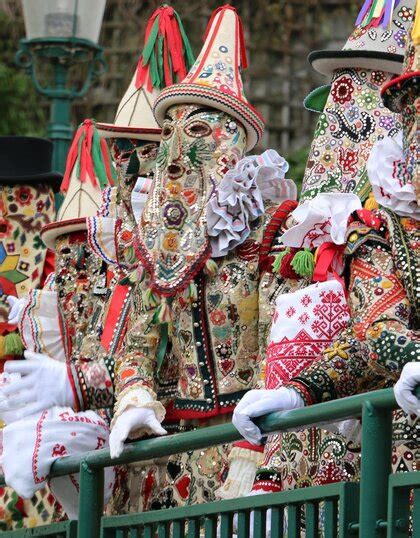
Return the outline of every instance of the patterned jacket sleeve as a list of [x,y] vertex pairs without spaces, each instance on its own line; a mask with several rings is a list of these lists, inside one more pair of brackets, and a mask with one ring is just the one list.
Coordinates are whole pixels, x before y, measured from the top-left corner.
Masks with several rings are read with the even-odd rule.
[[349,263],[349,304],[351,312],[351,322],[347,330],[320,358],[290,381],[289,386],[297,390],[308,404],[326,401],[393,385],[405,363],[417,360],[420,355],[420,347],[419,332],[410,329],[412,309],[400,272],[401,267],[396,267],[396,259],[388,236],[380,230],[364,228],[360,226],[350,231],[347,249]]
[[[132,297],[131,311],[127,330],[122,347],[115,360],[115,395],[116,399],[113,423],[128,407],[149,408],[154,410],[158,420],[162,421],[165,415],[165,409],[161,403],[156,400],[155,385],[155,379],[158,367],[157,360],[158,349],[160,338],[159,325],[154,322],[155,308],[146,308],[143,299],[143,291],[147,289],[147,283],[143,281],[136,284]],[[135,438],[143,432],[135,432]]]

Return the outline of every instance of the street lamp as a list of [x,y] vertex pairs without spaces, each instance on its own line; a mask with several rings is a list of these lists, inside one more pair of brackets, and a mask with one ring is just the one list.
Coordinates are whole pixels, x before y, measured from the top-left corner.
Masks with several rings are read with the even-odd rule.
[[[70,113],[71,101],[84,95],[97,77],[104,72],[106,65],[103,55],[103,48],[97,45],[104,12],[106,0],[23,0],[23,10],[26,34],[26,39],[20,40],[20,47],[16,55],[16,62],[30,74],[34,85],[37,91],[51,100],[50,121],[48,128],[48,136],[54,143],[53,165],[55,170],[63,172],[69,147],[72,137],[72,129],[70,121]],[[76,64],[85,64],[86,74],[83,82],[77,88],[69,82],[69,69]],[[48,66],[52,67],[51,76],[47,76],[40,81],[40,70]]]

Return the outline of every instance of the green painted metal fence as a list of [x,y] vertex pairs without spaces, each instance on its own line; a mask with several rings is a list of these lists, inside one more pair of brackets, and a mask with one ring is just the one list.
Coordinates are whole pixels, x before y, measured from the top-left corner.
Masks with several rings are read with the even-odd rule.
[[[174,435],[168,438],[157,438],[128,444],[118,460],[111,460],[107,449],[86,454],[83,458],[66,457],[56,462],[50,477],[64,475],[80,471],[80,499],[79,522],[61,523],[24,531],[4,532],[5,537],[16,538],[34,536],[45,536],[57,538],[178,538],[216,537],[261,538],[267,536],[269,526],[272,538],[284,536],[291,538],[301,537],[303,524],[305,537],[317,537],[321,534],[327,538],[358,536],[362,538],[381,536],[396,538],[420,535],[420,472],[391,474],[392,424],[392,411],[396,406],[392,390],[386,389],[282,413],[273,413],[258,420],[258,424],[265,433],[290,429],[354,417],[362,417],[362,463],[360,483],[338,483],[271,494],[122,516],[102,517],[103,469],[109,465],[137,462],[234,441],[239,438],[238,432],[229,424]],[[322,532],[320,520],[320,505],[322,505]]]

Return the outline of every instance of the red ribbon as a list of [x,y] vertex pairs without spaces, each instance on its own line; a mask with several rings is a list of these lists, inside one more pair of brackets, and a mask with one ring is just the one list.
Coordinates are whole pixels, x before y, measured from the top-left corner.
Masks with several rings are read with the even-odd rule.
[[79,178],[82,183],[86,182],[88,174],[91,179],[93,186],[97,187],[97,183],[92,156],[92,144],[94,128],[92,120],[86,119],[82,124],[77,131],[70,148],[67,159],[65,172],[61,186],[61,190],[64,194],[69,189],[70,177],[78,157],[80,138],[84,137],[80,145],[80,176]]
[[235,12],[236,18],[238,24],[239,36],[239,44],[240,64],[243,69],[245,69],[248,67],[248,63],[246,51],[246,46],[242,21],[237,12],[236,8],[228,4],[220,7],[213,11],[205,32],[203,39],[205,41],[207,38],[215,18],[219,13],[227,10],[231,10]]
[[344,251],[345,245],[338,245],[332,242],[327,242],[322,245],[318,249],[316,262],[313,275],[313,281],[318,282],[323,282],[328,280],[328,274],[332,273],[337,280],[344,286],[344,281],[338,274],[334,268],[334,262],[337,257],[341,257]]
[[[160,6],[152,15],[147,24],[144,42],[144,47],[146,46],[153,26],[158,16],[158,34],[156,40],[156,45],[160,36],[163,37],[163,61],[165,85],[168,86],[173,84],[172,70],[176,74],[179,81],[183,80],[186,76],[187,72],[183,54],[183,42],[179,26],[172,7],[168,6]],[[153,90],[152,83],[149,73],[149,65],[143,65],[143,55],[141,55],[138,62],[136,80],[135,85],[137,89],[141,88],[147,79],[147,89],[150,93]],[[155,56],[155,61],[158,62],[156,46],[153,53]]]

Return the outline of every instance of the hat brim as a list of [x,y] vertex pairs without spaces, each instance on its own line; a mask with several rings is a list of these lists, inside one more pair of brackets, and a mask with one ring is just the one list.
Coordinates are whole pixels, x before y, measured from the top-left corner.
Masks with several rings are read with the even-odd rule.
[[140,139],[150,141],[160,141],[161,135],[161,129],[155,128],[147,128],[123,127],[118,125],[105,123],[96,123],[96,128],[98,129],[99,135],[105,138],[119,138]]
[[224,111],[242,123],[247,133],[247,151],[252,150],[261,138],[264,130],[265,123],[263,118],[254,107],[247,102],[242,100],[237,97],[216,89],[212,87],[199,84],[191,84],[181,83],[170,86],[163,90],[155,102],[153,110],[157,124],[162,125],[167,109],[171,106],[177,104],[197,104],[206,105],[218,110]]
[[63,177],[63,175],[57,172],[51,172],[44,174],[39,174],[19,176],[8,176],[0,175],[0,184],[36,184],[49,183],[54,189],[58,191],[60,187]]
[[420,93],[420,71],[416,71],[414,72],[410,72],[395,78],[385,84],[381,90],[381,95],[384,105],[393,112],[400,113],[403,107],[402,101],[404,96],[415,86],[418,88],[418,92]]
[[315,70],[324,75],[330,77],[336,70],[344,68],[356,68],[373,69],[393,73],[397,75],[401,74],[402,67],[404,56],[398,54],[369,51],[346,50],[340,51],[320,50],[309,53],[308,60]]
[[41,231],[41,238],[46,247],[51,250],[55,252],[56,244],[55,246],[56,240],[59,236],[68,234],[74,232],[87,230],[87,223],[85,217],[78,217],[80,218],[71,219],[63,221],[50,223],[44,226]]
[[303,102],[304,107],[308,110],[314,112],[320,113],[324,110],[331,88],[331,84],[327,84],[319,87],[311,91],[305,98]]

